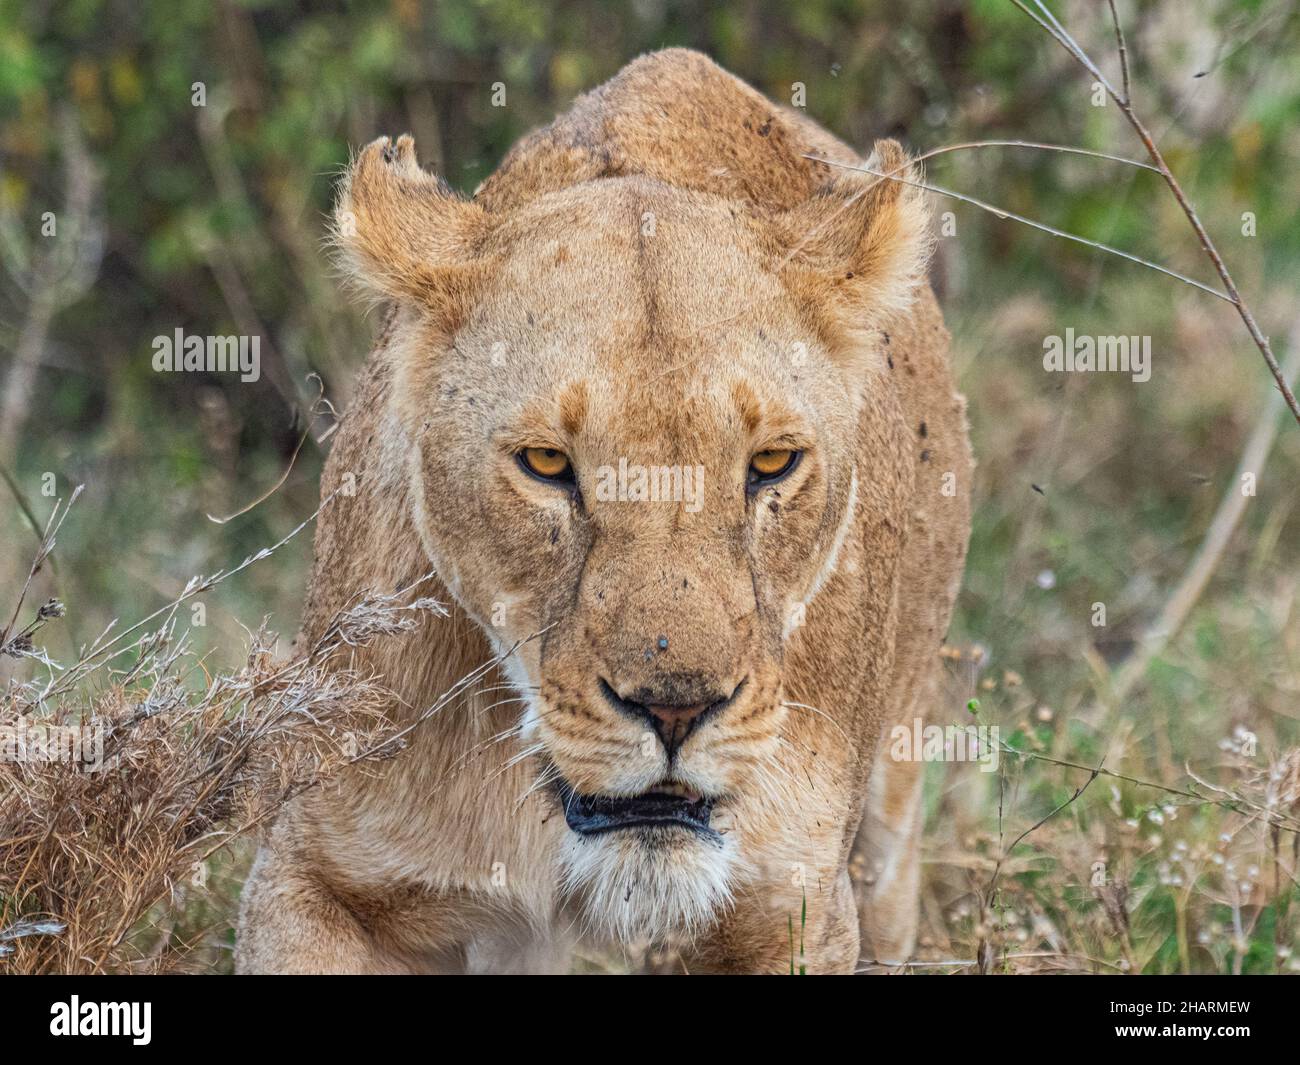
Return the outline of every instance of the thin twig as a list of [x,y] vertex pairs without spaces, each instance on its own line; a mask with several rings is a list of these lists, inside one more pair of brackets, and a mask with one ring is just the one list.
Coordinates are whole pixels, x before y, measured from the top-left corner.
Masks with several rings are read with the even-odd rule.
[[[1230,798],[1216,799],[1191,791],[1170,786],[1120,773],[1100,766],[1092,766],[1027,750],[1019,750],[1005,743],[999,743],[999,748],[1005,753],[1066,768],[1072,768],[1192,800],[1200,805],[1211,805],[1242,814],[1241,805],[1252,806],[1257,810],[1262,809],[1243,797],[1230,793]],[[1265,811],[1264,822],[1281,830],[1291,832],[1300,837],[1300,822],[1285,815]]]
[[1106,244],[1077,235],[1015,213],[970,196],[924,182],[913,181],[896,175],[896,171],[882,172],[864,166],[840,162],[809,154],[804,157],[829,165],[860,172],[953,198],[980,208],[1000,218],[1013,220],[1054,236],[1107,252],[1174,278],[1227,302],[1234,302],[1229,295],[1183,274],[1141,257]]
[[1077,788],[1071,796],[1017,836],[1009,846],[1005,847],[999,855],[986,890],[986,897],[991,897],[1004,861],[1016,847],[1028,836],[1080,798],[1094,780],[1106,771],[1099,766],[1092,769],[1087,780]]
[[[1120,163],[1158,173],[1159,169],[1154,165],[1126,157],[1067,145],[1033,141],[992,139],[953,144],[932,149],[910,159],[909,164],[919,163],[931,158],[957,151],[991,147],[1023,147],[1091,157]],[[902,171],[905,167],[890,172],[891,175]],[[816,158],[811,155],[805,158]]]
[[1234,305],[1267,366],[1296,421],[1300,424],[1300,407],[1272,350],[1268,339],[1261,331],[1252,312],[1241,295],[1226,265],[1193,206],[1167,164],[1148,129],[1136,114],[1128,99],[1120,94],[1081,47],[1040,0],[1033,0],[1040,14],[1030,10],[1022,0],[1009,0],[1058,42],[1104,87],[1142,143],[1193,229],[1201,246],[1223,283],[1229,301]]
[[1126,44],[1124,35],[1117,11],[1113,0],[1108,0],[1109,7],[1115,32],[1121,68],[1124,99],[1125,103],[1131,103],[1131,89]]
[[[249,503],[225,517],[218,517],[208,512],[207,518],[216,524],[226,524],[235,518],[247,513],[275,494],[288,480],[304,443],[315,427],[316,423],[323,414],[328,414],[337,419],[337,413],[332,405],[324,396],[324,383],[320,376],[313,373],[308,376],[315,379],[319,389],[317,398],[310,406],[308,412],[310,418],[280,478],[267,490]],[[328,435],[317,438],[318,445],[324,442]],[[338,425],[337,420],[331,430]]]
[[[238,565],[229,570],[221,570],[207,577],[193,577],[179,596],[107,641],[92,647],[83,657],[80,664],[87,665],[106,654],[110,648],[120,644],[125,637],[143,628],[156,619],[165,614],[172,616],[182,603],[247,569],[251,565],[269,556],[293,539],[316,518],[337,494],[338,489],[323,500],[315,511],[276,543],[269,547],[263,548],[246,558]],[[66,686],[57,686],[44,693],[48,697],[66,691]],[[124,650],[129,650],[133,645],[128,645]]]

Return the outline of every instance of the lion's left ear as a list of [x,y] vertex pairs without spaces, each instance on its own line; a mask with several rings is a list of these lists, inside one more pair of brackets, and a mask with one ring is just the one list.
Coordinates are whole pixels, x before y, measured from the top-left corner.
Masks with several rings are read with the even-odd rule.
[[[863,336],[909,308],[917,288],[925,282],[932,241],[923,190],[905,182],[920,182],[919,170],[895,140],[878,140],[863,169],[876,172],[840,171],[832,183],[808,200],[777,217],[778,230],[786,250],[781,274],[833,348],[860,348]],[[888,174],[903,180],[897,181],[878,174]]]
[[457,196],[445,183],[419,167],[412,138],[406,134],[393,143],[386,137],[370,143],[352,162],[341,185],[334,214],[332,234],[351,278],[376,297],[412,302],[450,326],[466,314],[487,266],[478,249],[491,224],[483,207]]

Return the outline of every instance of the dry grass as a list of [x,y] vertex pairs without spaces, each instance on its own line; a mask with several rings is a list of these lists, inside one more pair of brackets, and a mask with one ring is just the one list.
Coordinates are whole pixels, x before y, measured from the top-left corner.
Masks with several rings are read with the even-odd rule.
[[[0,655],[35,666],[36,678],[8,681],[0,708],[0,742],[9,744],[0,761],[0,970],[21,974],[161,971],[209,966],[212,958],[191,956],[207,930],[199,927],[179,936],[177,922],[194,925],[186,890],[206,884],[210,869],[240,863],[229,847],[269,820],[294,795],[325,783],[346,764],[392,756],[403,746],[381,711],[391,695],[376,679],[347,668],[352,648],[410,629],[420,613],[443,609],[431,600],[411,597],[411,590],[359,600],[336,617],[319,640],[286,660],[275,654],[276,637],[263,627],[249,633],[243,667],[210,677],[177,626],[177,606],[230,573],[193,582],[151,629],[138,626],[112,638],[107,632],[66,669],[53,662],[38,646],[41,629],[63,617],[63,604],[47,600],[20,629],[21,600],[0,637]],[[219,898],[207,893],[203,913],[216,926],[229,927],[237,890]],[[30,575],[34,576],[49,556],[62,514],[56,509]]]

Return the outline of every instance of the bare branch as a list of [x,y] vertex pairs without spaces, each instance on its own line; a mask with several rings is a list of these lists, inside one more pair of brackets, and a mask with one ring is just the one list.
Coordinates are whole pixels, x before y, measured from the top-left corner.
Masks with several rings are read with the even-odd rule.
[[896,176],[897,171],[881,172],[866,167],[843,163],[813,155],[804,156],[827,165],[869,174],[956,199],[980,208],[1000,218],[1013,220],[1054,236],[1098,249],[1139,264],[1176,279],[1228,302],[1234,302],[1229,296],[1201,282],[1156,263],[1109,245],[1083,237],[1031,219],[970,196],[923,182],[915,182]]
[[1126,96],[1121,96],[1092,60],[1040,0],[1033,1],[1041,16],[1030,10],[1022,0],[1010,1],[1047,32],[1064,48],[1105,88],[1135,132],[1190,223],[1203,249],[1223,282],[1229,301],[1234,305],[1267,366],[1296,421],[1300,424],[1300,407],[1272,350],[1268,338],[1264,336],[1252,312],[1240,294],[1225,263],[1182,188],[1170,169],[1145,124],[1139,119]]
[[1115,31],[1121,68],[1124,99],[1126,103],[1131,103],[1131,89],[1126,44],[1124,34],[1115,5],[1114,0],[1108,0],[1110,10]]
[[1092,157],[1117,162],[1158,173],[1160,172],[1156,166],[1126,157],[1071,146],[1020,140],[982,140],[971,142],[964,142],[932,149],[912,158],[910,163],[918,163],[937,156],[957,151],[989,147],[1019,147],[1053,151],[1066,154],[1073,154]]

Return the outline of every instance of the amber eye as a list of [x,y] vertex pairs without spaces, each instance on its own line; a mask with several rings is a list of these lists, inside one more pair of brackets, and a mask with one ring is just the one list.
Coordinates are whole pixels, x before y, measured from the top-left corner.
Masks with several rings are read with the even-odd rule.
[[518,453],[518,459],[527,472],[541,479],[566,483],[573,481],[573,471],[568,457],[562,452],[551,448],[532,447],[524,449]]
[[769,483],[780,479],[792,471],[802,453],[794,450],[773,449],[757,452],[752,456],[749,468],[749,482],[751,486]]

